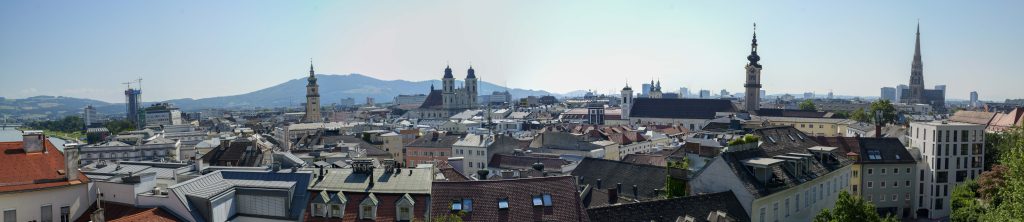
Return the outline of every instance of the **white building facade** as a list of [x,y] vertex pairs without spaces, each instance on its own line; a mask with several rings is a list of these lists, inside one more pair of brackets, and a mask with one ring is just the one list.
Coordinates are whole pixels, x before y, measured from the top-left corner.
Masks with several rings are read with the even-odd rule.
[[919,189],[918,198],[916,202],[918,218],[923,217],[933,219],[949,217],[951,207],[950,196],[954,187],[970,179],[975,179],[980,176],[984,166],[985,140],[985,125],[940,121],[931,122],[913,122],[908,130],[910,147],[920,150],[921,158],[917,180]]

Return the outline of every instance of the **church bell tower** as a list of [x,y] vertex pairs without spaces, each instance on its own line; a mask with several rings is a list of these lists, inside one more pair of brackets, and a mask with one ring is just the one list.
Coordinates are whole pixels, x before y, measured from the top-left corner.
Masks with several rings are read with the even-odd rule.
[[754,32],[751,47],[751,53],[747,58],[749,62],[745,67],[746,71],[746,81],[744,85],[745,89],[745,94],[744,111],[751,112],[758,110],[760,105],[760,88],[762,87],[760,80],[762,67],[759,63],[760,58],[757,52],[756,23],[754,23]]

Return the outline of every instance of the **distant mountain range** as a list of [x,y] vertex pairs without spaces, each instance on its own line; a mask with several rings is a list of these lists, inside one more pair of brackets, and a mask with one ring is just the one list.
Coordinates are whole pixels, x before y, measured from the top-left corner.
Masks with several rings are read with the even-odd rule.
[[97,100],[68,97],[58,96],[36,96],[22,99],[8,99],[0,97],[0,114],[14,116],[36,117],[61,116],[80,113],[83,107],[90,105],[97,107],[111,106],[113,104]]
[[[317,74],[322,104],[328,105],[338,103],[345,98],[354,98],[357,103],[363,103],[368,96],[379,102],[392,102],[394,97],[401,94],[428,94],[432,83],[436,89],[441,89],[440,80],[428,81],[382,80],[359,74],[338,75],[326,74]],[[270,87],[239,95],[213,97],[198,99],[187,98],[164,101],[188,111],[210,108],[294,107],[298,107],[305,102],[305,87],[307,83],[306,78],[295,79]],[[51,116],[59,116],[80,113],[82,108],[88,105],[93,105],[101,114],[124,113],[124,103],[109,103],[96,100],[67,97],[41,96],[22,99],[0,99],[0,114],[19,116],[27,114]],[[566,95],[539,90],[513,88],[507,90],[516,98],[551,95],[558,97],[562,97]],[[481,81],[479,85],[479,91],[482,95],[497,91],[506,91],[505,87],[490,83]],[[462,81],[457,81],[457,85],[461,85]],[[568,93],[572,95],[579,92]]]

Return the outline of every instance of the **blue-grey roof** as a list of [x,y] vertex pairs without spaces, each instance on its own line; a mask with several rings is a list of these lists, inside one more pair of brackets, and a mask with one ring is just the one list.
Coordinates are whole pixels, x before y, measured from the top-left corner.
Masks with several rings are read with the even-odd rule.
[[307,188],[312,177],[310,172],[301,171],[297,172],[237,171],[220,170],[168,187],[177,195],[179,199],[189,210],[197,221],[206,221],[198,212],[206,210],[197,209],[198,205],[190,202],[189,199],[198,198],[207,200],[225,195],[227,191],[242,187],[277,189],[293,189],[292,195],[291,209],[288,209],[290,218],[298,220],[309,198]]
[[306,165],[306,162],[302,160],[302,159],[295,155],[290,152],[274,152],[275,161],[281,162],[282,166],[288,168],[293,167],[302,167]]

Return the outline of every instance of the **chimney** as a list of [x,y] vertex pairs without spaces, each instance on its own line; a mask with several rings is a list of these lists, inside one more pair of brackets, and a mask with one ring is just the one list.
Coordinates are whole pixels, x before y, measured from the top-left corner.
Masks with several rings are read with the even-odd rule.
[[608,190],[608,203],[611,204],[616,204],[618,200],[618,191],[615,189],[613,188]]
[[622,185],[621,183],[617,183],[616,185],[616,189],[615,190],[620,193],[621,193],[622,189]]
[[79,144],[74,143],[65,144],[64,154],[66,170],[65,168],[65,176],[68,181],[78,180],[79,174],[79,163],[80,159],[79,152]]
[[596,188],[598,189],[602,189],[602,179],[597,179],[596,182]]
[[875,138],[881,138],[882,125],[876,123],[875,126]]
[[375,184],[375,180],[376,180],[374,177],[374,173],[372,169],[368,171],[368,175],[369,185],[367,188],[368,189],[372,189]]
[[881,121],[883,117],[882,116],[883,114],[881,110],[876,110],[875,113],[875,119],[874,117],[875,123],[875,138],[880,138],[881,136],[881,134],[882,124],[885,124]]
[[637,185],[633,185],[632,188],[633,194],[633,198],[635,199],[639,199],[638,189]]
[[45,136],[43,131],[35,130],[28,130],[23,132],[23,148],[26,153],[36,153],[45,151]]
[[477,175],[478,175],[477,179],[480,180],[485,180],[487,179],[489,174],[489,170],[483,169],[481,169],[477,171]]

